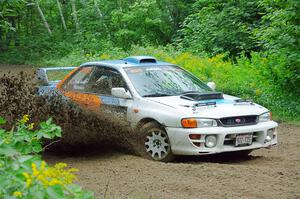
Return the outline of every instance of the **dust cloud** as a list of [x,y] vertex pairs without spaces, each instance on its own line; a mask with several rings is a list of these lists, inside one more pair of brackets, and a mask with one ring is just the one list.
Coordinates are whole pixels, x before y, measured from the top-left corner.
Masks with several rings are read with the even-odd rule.
[[52,117],[55,124],[61,126],[63,133],[63,137],[57,142],[50,147],[50,149],[57,149],[67,151],[79,151],[96,147],[107,146],[124,149],[132,153],[133,143],[134,132],[129,126],[127,122],[122,120],[113,114],[104,112],[95,113],[88,110],[84,109],[60,96],[44,97],[37,95],[38,85],[34,74],[21,71],[19,74],[5,73],[0,74],[0,116],[4,117],[8,122],[5,128],[11,128],[17,120],[21,118],[24,114],[28,114],[31,117],[30,122],[38,123]]

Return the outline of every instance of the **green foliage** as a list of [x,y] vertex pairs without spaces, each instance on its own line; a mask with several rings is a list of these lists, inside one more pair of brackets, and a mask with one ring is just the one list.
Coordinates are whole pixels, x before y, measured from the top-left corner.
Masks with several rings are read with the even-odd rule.
[[153,43],[155,44],[164,43],[165,38],[170,30],[167,21],[163,21],[161,18],[163,11],[158,6],[155,0],[139,0],[141,1],[136,1],[133,5],[129,6],[128,10],[122,12],[115,10],[112,14],[112,22],[114,29],[116,29],[115,36],[116,34],[116,44],[125,47],[129,47],[133,44]]
[[21,13],[23,13],[23,10],[26,4],[26,1],[22,0],[8,1],[10,0],[2,0],[0,3],[0,30],[11,31],[16,31],[15,22],[16,21],[10,20],[13,18],[17,16]]
[[252,31],[258,26],[261,15],[262,9],[258,9],[257,2],[256,0],[223,1],[215,0],[206,1],[200,0],[195,3],[194,8],[195,12],[188,16],[183,23],[183,27],[180,32],[180,36],[179,40],[181,48],[200,54],[216,55],[220,53],[229,52],[231,56],[235,56],[239,55],[243,52],[250,53],[250,51],[259,50],[259,45],[253,36]]
[[[57,1],[34,0],[19,0],[17,1],[0,1],[0,6],[3,10],[0,14],[0,40],[3,44],[4,51],[10,51],[16,48],[22,53],[23,59],[34,57],[37,58],[41,55],[49,55],[49,52],[62,56],[76,49],[80,49],[87,53],[104,50],[112,46],[122,48],[127,50],[134,44],[144,45],[148,43],[155,44],[165,44],[170,43],[174,33],[179,29],[180,24],[189,11],[189,7],[193,2],[193,0],[186,1],[180,0],[165,1],[159,0],[145,0],[123,1],[115,0],[111,1],[97,0],[74,1],[68,1],[58,0],[62,13],[59,12]],[[52,33],[50,36],[41,18],[36,2],[39,2],[39,6]],[[75,14],[77,17],[78,30],[76,27]],[[5,14],[12,10],[13,15]],[[75,2],[74,6],[76,10],[73,10],[73,2]],[[18,53],[14,53],[10,56],[18,55]],[[62,25],[64,20],[66,28]]]
[[[168,1],[158,0],[136,0],[126,1],[114,0],[110,1],[100,0],[70,1],[59,0],[63,12],[59,13],[57,1],[34,0],[24,0],[8,1],[0,1],[0,62],[24,64],[75,66],[87,61],[112,58],[121,58],[131,55],[154,55],[166,61],[174,61],[173,57],[184,57],[182,52],[192,52],[186,60],[182,60],[180,64],[185,65],[196,59],[207,67],[200,64],[187,68],[205,80],[211,79],[217,82],[221,90],[244,97],[250,97],[272,109],[281,117],[292,118],[298,115],[297,109],[293,110],[297,105],[300,92],[300,34],[299,21],[300,0],[275,1],[271,0],[172,0]],[[51,36],[47,31],[38,11],[36,2],[39,2],[40,7],[52,31]],[[217,63],[225,66],[214,69],[215,65],[208,61],[212,59],[216,60],[218,56]],[[253,89],[262,91],[262,95],[255,95]],[[62,25],[61,13],[65,20],[66,28]],[[76,21],[74,16],[77,16],[78,29],[76,27]],[[175,51],[170,45],[177,46]],[[248,86],[253,84],[256,88]],[[144,46],[155,46],[148,48]]]
[[229,52],[230,57],[235,61],[237,57],[244,53],[251,60],[251,51],[262,51],[269,60],[273,60],[270,66],[268,74],[274,84],[278,85],[278,89],[285,89],[300,95],[300,47],[299,43],[300,31],[300,18],[299,16],[300,2],[296,0],[275,1],[267,0],[253,1],[255,0],[247,1],[243,0],[233,1],[199,0],[194,5],[195,11],[185,19],[182,30],[180,29],[179,46],[184,49],[199,54],[212,56],[221,53]]
[[272,59],[276,60],[276,57],[280,56],[282,61],[279,65],[271,68],[274,82],[282,87],[282,88],[287,89],[291,92],[296,92],[296,94],[300,95],[300,43],[300,17],[299,13],[300,7],[300,1],[296,0],[275,1],[265,0],[260,1],[260,6],[266,10],[266,14],[263,16],[263,21],[261,26],[257,31],[257,35],[261,40],[266,50],[266,54]]
[[[93,194],[91,192],[83,191],[80,186],[71,183],[76,178],[73,172],[77,170],[71,169],[66,169],[67,164],[59,163],[52,167],[48,166],[45,162],[40,159],[39,153],[43,150],[42,148],[41,139],[52,139],[56,137],[61,137],[61,128],[52,123],[52,118],[46,121],[41,123],[39,128],[34,128],[34,123],[28,124],[29,116],[25,115],[21,120],[17,122],[16,127],[12,128],[10,131],[0,128],[0,198],[51,198],[55,199],[60,198],[93,198]],[[4,125],[6,121],[4,118],[0,117],[0,125]]]

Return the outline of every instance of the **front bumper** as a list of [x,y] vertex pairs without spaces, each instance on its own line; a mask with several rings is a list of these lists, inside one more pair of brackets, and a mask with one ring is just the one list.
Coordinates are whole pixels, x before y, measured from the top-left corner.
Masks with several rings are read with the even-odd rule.
[[[272,146],[277,144],[277,128],[278,124],[272,120],[268,122],[262,122],[255,125],[232,127],[220,127],[198,128],[193,129],[179,128],[166,127],[167,132],[170,140],[172,152],[177,155],[201,155],[228,152],[247,150],[252,150],[262,148],[268,148]],[[238,134],[247,134],[252,132],[253,136],[252,144],[245,146],[235,146],[235,139],[231,138]],[[217,143],[215,147],[209,148],[205,146],[205,135],[216,135],[217,139]],[[267,130],[274,128],[275,130],[271,141],[266,142]],[[197,140],[193,140],[189,138],[189,134],[200,134],[201,138]]]

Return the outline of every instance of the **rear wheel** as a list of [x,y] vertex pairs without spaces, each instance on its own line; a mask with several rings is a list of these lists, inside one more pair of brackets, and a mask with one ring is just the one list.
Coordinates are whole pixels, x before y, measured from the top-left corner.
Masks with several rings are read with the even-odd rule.
[[158,161],[167,162],[171,161],[174,157],[171,151],[171,145],[168,136],[166,132],[162,126],[155,122],[151,122],[144,124],[140,130],[139,141],[138,139],[139,151],[140,155],[147,158]]

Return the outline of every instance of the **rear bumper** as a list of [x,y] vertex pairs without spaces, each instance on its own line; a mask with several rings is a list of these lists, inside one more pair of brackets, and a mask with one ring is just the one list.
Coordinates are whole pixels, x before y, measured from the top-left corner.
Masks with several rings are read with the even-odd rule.
[[[234,127],[219,127],[199,128],[191,129],[179,128],[175,128],[167,127],[166,130],[170,139],[171,147],[173,153],[179,155],[201,155],[228,152],[247,150],[252,150],[262,148],[268,148],[272,146],[277,144],[277,128],[278,124],[272,120],[268,122],[264,122],[254,125]],[[243,146],[235,146],[235,138],[229,138],[229,135],[234,137],[234,135],[239,134],[246,134],[251,132],[253,135],[253,140],[251,145]],[[205,146],[205,135],[216,135],[217,139],[217,143],[215,147],[211,148]],[[274,128],[275,130],[271,141],[266,142],[267,130]],[[193,140],[189,138],[189,134],[200,134],[201,138],[197,140]]]

